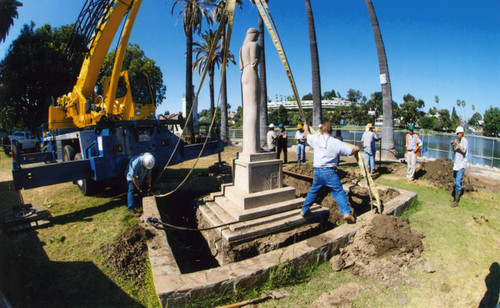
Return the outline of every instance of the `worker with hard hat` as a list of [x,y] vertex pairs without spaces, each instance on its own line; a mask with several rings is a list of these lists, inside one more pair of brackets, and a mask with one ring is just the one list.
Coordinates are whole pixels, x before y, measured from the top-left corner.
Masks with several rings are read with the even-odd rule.
[[365,164],[369,171],[372,175],[375,171],[375,161],[376,147],[375,143],[381,139],[377,134],[379,128],[375,128],[375,132],[373,132],[373,124],[369,122],[366,126],[366,130],[363,135],[361,140],[361,144],[364,151],[365,157]]
[[276,149],[276,135],[274,131],[275,127],[275,125],[271,123],[268,127],[267,138],[267,140],[268,150],[274,152]]
[[278,125],[279,131],[277,138],[276,136],[277,142],[277,159],[280,159],[280,155],[282,151],[284,155],[284,163],[287,163],[287,141],[288,143],[286,128],[285,130],[284,124],[280,124]]
[[453,177],[454,181],[453,194],[453,202],[450,206],[454,207],[458,206],[460,199],[462,191],[462,182],[467,162],[468,141],[464,136],[464,131],[463,127],[459,126],[456,129],[456,134],[457,138],[452,140],[451,143],[453,151],[455,154],[455,159],[453,169]]
[[302,124],[299,123],[297,126],[297,130],[295,135],[295,139],[297,142],[297,146],[296,150],[297,154],[297,163],[305,162],[306,160],[305,147],[305,141],[306,141],[305,137],[305,133]]
[[416,162],[421,150],[421,147],[423,144],[421,140],[417,134],[414,134],[414,125],[410,124],[408,127],[408,132],[406,136],[406,149],[407,171],[407,181],[413,181],[416,168]]
[[147,152],[143,154],[132,158],[128,166],[127,176],[126,176],[128,184],[127,210],[135,216],[137,215],[137,209],[139,208],[136,195],[140,195],[151,190],[152,176],[152,169],[155,164],[155,160],[154,156],[150,153]]

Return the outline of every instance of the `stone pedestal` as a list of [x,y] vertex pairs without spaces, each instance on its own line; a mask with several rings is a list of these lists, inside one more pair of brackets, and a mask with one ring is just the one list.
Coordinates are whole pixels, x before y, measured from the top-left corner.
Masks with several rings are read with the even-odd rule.
[[318,222],[328,219],[329,210],[316,205],[312,209],[312,213],[306,219],[299,215],[304,199],[295,197],[295,188],[284,186],[283,181],[282,161],[276,158],[276,154],[272,152],[267,153],[239,153],[238,157],[234,162],[234,183],[222,185],[221,191],[210,195],[198,209],[197,215],[200,228],[204,228],[230,224],[227,226],[202,232],[213,254],[221,265],[236,261],[242,257],[238,251],[247,249],[251,245],[262,246],[258,239],[273,234],[283,234],[267,240],[270,247],[278,247],[286,241],[311,233],[318,232],[321,224]]

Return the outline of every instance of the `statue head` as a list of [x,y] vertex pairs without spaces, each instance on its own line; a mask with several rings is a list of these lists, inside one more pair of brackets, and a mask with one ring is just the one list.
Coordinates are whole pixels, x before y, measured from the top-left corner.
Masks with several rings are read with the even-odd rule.
[[257,29],[253,28],[248,28],[246,36],[245,41],[257,41],[259,35],[259,31]]

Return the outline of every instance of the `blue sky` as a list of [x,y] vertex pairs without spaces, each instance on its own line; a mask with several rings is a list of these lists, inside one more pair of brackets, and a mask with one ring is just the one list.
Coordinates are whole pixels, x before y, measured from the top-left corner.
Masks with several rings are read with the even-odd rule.
[[[423,0],[417,1],[373,0],[385,44],[394,100],[400,104],[404,95],[408,93],[425,101],[425,112],[431,107],[451,109],[458,98],[466,101],[465,115],[468,119],[472,114],[471,105],[475,105],[477,111],[483,113],[490,105],[499,106],[500,72],[500,0],[461,1]],[[334,89],[344,95],[351,88],[361,91],[368,98],[372,92],[380,91],[378,61],[371,27],[364,0],[311,0],[315,21],[319,52],[322,92]],[[178,8],[171,16],[172,1],[160,0],[144,0],[129,42],[138,44],[145,52],[161,68],[167,88],[167,97],[158,108],[158,113],[169,109],[170,113],[181,111],[181,101],[185,91],[185,40],[181,19],[177,21]],[[304,1],[296,0],[270,0],[269,6],[278,30],[294,76],[300,96],[312,92],[309,43]],[[34,21],[37,27],[47,24],[56,27],[75,22],[85,0],[20,0],[23,4],[5,43],[0,43],[0,59],[4,58],[9,45],[19,34],[22,25]],[[275,49],[266,33],[266,59],[268,78],[268,95],[273,101],[276,95],[292,95],[292,91]],[[244,6],[236,11],[231,50],[236,58],[247,28],[257,26],[257,8],[247,0],[243,0]],[[240,80],[239,68],[232,64],[228,69],[228,98],[233,110],[241,105]],[[208,84],[207,79],[200,95],[200,110],[209,107]],[[198,76],[195,72],[194,85],[199,86]],[[436,94],[440,99],[439,106],[433,101]],[[216,77],[216,89],[220,79]],[[462,109],[456,109],[461,116]]]

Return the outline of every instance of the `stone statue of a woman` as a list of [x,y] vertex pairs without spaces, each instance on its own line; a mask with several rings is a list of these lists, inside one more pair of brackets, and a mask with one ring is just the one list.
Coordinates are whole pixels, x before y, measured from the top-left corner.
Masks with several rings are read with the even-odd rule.
[[249,28],[239,54],[239,62],[242,73],[241,79],[242,89],[243,121],[243,153],[253,154],[260,152],[260,134],[259,115],[260,85],[258,73],[258,67],[260,55],[260,48],[257,43],[259,32],[256,28]]

